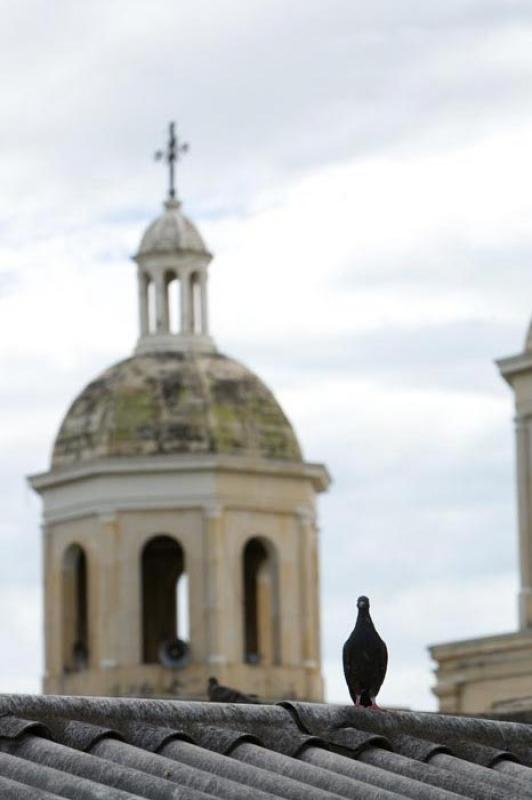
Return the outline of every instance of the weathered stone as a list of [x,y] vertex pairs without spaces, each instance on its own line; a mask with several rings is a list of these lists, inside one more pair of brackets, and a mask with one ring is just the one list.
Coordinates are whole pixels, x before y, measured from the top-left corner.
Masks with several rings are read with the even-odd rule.
[[245,455],[278,460],[301,461],[301,451],[292,427],[273,395],[257,376],[239,363],[220,354],[153,353],[135,356],[111,367],[86,387],[71,406],[61,426],[53,449],[52,468],[109,457],[130,457],[188,453],[219,453]]
[[138,254],[155,253],[174,253],[178,251],[193,251],[203,253],[208,252],[202,237],[195,226],[181,211],[181,204],[175,200],[165,202],[165,212],[150,224],[142,237],[139,247]]

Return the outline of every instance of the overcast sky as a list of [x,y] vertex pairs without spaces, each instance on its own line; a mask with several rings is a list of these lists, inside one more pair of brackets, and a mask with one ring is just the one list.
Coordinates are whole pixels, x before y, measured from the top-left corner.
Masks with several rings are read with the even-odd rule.
[[532,308],[532,11],[530,0],[154,0],[41,0],[0,1],[0,375],[0,691],[39,691],[42,662],[39,501],[25,485],[25,475],[47,469],[53,437],[71,400],[100,370],[131,353],[138,332],[134,268],[129,260],[147,223],[159,212],[166,178],[151,156],[165,141],[167,121],[174,118],[191,148],[178,173],[186,213],[196,222],[215,257],[211,270],[212,327],[220,350],[245,362],[274,389],[295,427],[308,460],[326,462],[335,482],[320,506],[324,668],[329,701],[347,701],[339,651],[354,622],[356,595],[370,595],[374,619],[390,650],[389,674],[381,694],[381,703],[434,709],[428,644],[515,629],[517,568],[511,392],[499,376],[492,359],[521,351]]

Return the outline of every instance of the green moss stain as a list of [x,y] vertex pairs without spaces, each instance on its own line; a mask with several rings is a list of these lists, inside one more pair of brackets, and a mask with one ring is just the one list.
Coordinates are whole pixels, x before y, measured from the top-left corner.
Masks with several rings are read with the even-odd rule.
[[116,394],[114,400],[114,418],[115,427],[113,439],[117,442],[121,442],[137,438],[143,438],[143,431],[153,429],[157,419],[157,406],[152,392],[145,389],[140,389],[134,392],[130,391]]
[[257,382],[240,381],[231,381],[224,384],[214,384],[213,391],[216,400],[211,407],[211,415],[214,425],[213,436],[217,452],[240,452],[248,450],[265,457],[287,460],[301,460],[300,450],[290,425],[274,398]]
[[237,408],[219,403],[215,403],[210,409],[212,424],[212,438],[215,452],[233,452],[242,449],[242,431],[241,421],[237,412]]

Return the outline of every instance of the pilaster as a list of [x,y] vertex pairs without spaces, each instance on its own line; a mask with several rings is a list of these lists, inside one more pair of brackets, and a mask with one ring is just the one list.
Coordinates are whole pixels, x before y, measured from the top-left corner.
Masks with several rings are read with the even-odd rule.
[[298,526],[300,561],[300,610],[301,615],[300,628],[302,632],[301,649],[301,664],[307,671],[307,697],[314,697],[315,690],[312,672],[320,670],[320,652],[319,586],[318,565],[318,530],[316,526],[315,514],[310,509],[299,509],[298,514]]
[[61,563],[54,551],[53,542],[47,525],[42,524],[43,558],[44,606],[43,621],[44,625],[45,659],[44,691],[46,691],[48,679],[61,674],[63,669],[62,658],[62,641],[61,637],[62,627],[61,609],[62,605],[61,591],[62,585]]
[[519,620],[521,628],[532,628],[532,560],[531,556],[532,542],[532,516],[531,512],[532,496],[532,478],[530,466],[531,460],[531,440],[530,429],[532,422],[531,418],[527,416],[517,416],[515,421],[516,437],[517,483],[518,509],[519,547],[520,582],[519,603]]
[[[112,669],[124,662],[129,642],[136,637],[138,625],[133,625],[131,619],[124,613],[130,609],[122,604],[122,586],[123,578],[121,553],[118,545],[119,525],[115,515],[110,513],[100,515],[97,522],[98,528],[96,547],[92,558],[93,564],[92,572],[96,573],[98,584],[98,605],[92,619],[96,624],[98,641],[97,662],[95,666],[102,670]],[[99,563],[95,563],[97,557]]]
[[226,617],[224,599],[224,591],[226,587],[224,575],[223,528],[223,511],[219,504],[205,507],[204,514],[204,542],[205,574],[205,612],[206,656],[207,663],[215,667],[227,664],[227,656],[224,650],[223,633],[226,622]]

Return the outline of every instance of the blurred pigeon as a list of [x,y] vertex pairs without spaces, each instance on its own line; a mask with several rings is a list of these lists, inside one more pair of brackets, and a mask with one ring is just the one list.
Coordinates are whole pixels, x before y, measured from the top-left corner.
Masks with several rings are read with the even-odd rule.
[[378,708],[374,701],[385,678],[388,658],[387,647],[376,631],[369,612],[369,599],[364,596],[360,596],[357,601],[358,614],[355,627],[343,647],[343,662],[345,678],[351,698],[356,706],[360,706]]
[[207,692],[209,700],[213,702],[238,703],[248,703],[255,704],[259,702],[256,695],[247,695],[235,689],[221,685],[215,677],[210,677],[208,680],[208,685]]

